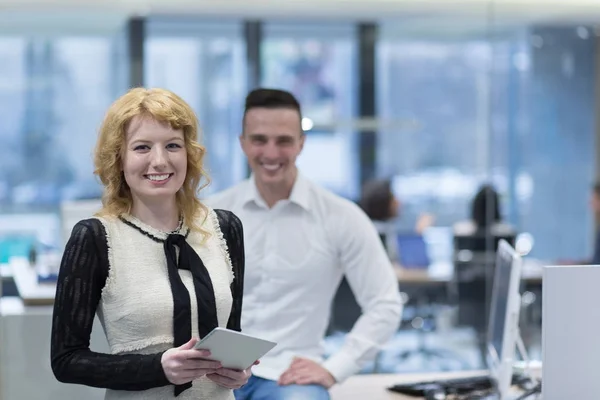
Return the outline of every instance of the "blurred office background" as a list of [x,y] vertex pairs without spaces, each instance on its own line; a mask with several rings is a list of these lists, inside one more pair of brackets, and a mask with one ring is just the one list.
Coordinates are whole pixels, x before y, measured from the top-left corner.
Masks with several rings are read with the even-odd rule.
[[358,200],[362,183],[373,178],[391,178],[402,208],[398,229],[410,230],[424,212],[435,216],[432,231],[446,247],[434,251],[440,259],[449,259],[452,225],[469,217],[471,200],[482,183],[492,183],[498,191],[504,220],[534,241],[528,256],[546,263],[589,258],[593,252],[594,216],[588,204],[598,159],[597,87],[599,80],[600,6],[587,1],[471,1],[453,2],[329,0],[294,2],[242,1],[57,1],[50,3],[0,1],[0,58],[0,262],[7,263],[10,256],[25,254],[31,241],[40,240],[59,249],[64,243],[59,212],[62,202],[98,198],[102,191],[93,174],[92,155],[97,129],[109,104],[133,85],[164,87],[175,91],[191,104],[200,118],[212,182],[208,194],[227,188],[249,175],[238,141],[245,93],[258,85],[290,89],[302,103],[308,140],[298,163],[304,174],[346,198]]

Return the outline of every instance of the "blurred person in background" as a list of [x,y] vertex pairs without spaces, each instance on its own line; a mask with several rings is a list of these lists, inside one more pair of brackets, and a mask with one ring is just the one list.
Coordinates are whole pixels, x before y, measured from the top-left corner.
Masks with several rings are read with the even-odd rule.
[[485,235],[489,234],[493,236],[511,236],[516,234],[514,228],[508,224],[502,221],[502,216],[500,210],[500,197],[494,186],[487,184],[483,184],[479,189],[472,200],[471,207],[471,219],[459,222],[454,227],[454,232],[456,236],[466,236]]
[[505,240],[514,248],[517,232],[513,227],[502,221],[502,215],[500,209],[500,197],[496,189],[491,184],[483,184],[477,191],[471,203],[470,219],[454,224],[453,252],[454,272],[453,284],[456,295],[458,310],[457,325],[462,326],[468,326],[474,329],[482,360],[485,361],[486,347],[486,332],[488,320],[488,305],[491,297],[497,248],[500,240]]
[[[397,220],[401,215],[401,203],[392,190],[391,180],[387,179],[374,179],[366,182],[363,186],[359,203],[360,206],[375,226],[391,260],[398,261],[399,257],[399,253],[397,241],[395,240],[398,233]],[[428,213],[423,213],[418,216],[414,229],[415,233],[422,235],[426,229],[433,225],[435,220],[434,216]]]
[[[402,309],[397,279],[375,228],[363,211],[355,204],[326,190],[305,178],[297,169],[296,160],[302,150],[306,137],[301,127],[302,116],[299,103],[290,92],[272,89],[256,89],[247,95],[240,142],[252,170],[251,178],[208,199],[206,204],[233,211],[243,221],[246,247],[246,273],[242,328],[243,332],[279,343],[254,369],[248,384],[235,393],[238,400],[301,399],[320,400],[329,398],[329,388],[361,370],[366,364],[374,359],[381,347],[398,329]],[[324,361],[322,343],[329,321],[332,300],[343,276],[348,280],[362,309],[362,314],[338,351]]]
[[[51,340],[51,367],[58,381],[108,389],[105,399],[158,399],[230,400],[234,398],[233,391],[247,382],[251,370],[239,371],[222,368],[218,362],[207,360],[209,352],[194,348],[198,340],[218,326],[239,331],[243,290],[244,252],[242,224],[232,212],[205,207],[197,197],[198,187],[206,176],[203,167],[205,149],[198,142],[198,123],[193,111],[180,97],[166,90],[136,88],[114,102],[108,111],[101,128],[95,153],[95,171],[104,186],[103,207],[96,217],[80,221],[73,229],[62,259],[55,298]],[[90,351],[90,336],[96,312],[102,323],[112,355]]]
[[397,233],[397,229],[394,223],[400,212],[400,202],[394,194],[391,188],[391,182],[388,178],[381,180],[371,180],[366,182],[363,186],[359,203],[362,209],[374,224],[385,247],[391,260],[397,260],[398,256],[397,244],[395,238]]

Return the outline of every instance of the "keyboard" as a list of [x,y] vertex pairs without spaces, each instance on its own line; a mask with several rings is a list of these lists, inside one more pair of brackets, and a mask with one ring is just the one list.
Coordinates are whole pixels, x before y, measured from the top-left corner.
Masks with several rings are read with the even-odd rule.
[[[418,397],[423,397],[432,392],[441,392],[447,394],[464,394],[476,391],[483,391],[493,389],[493,384],[492,379],[487,375],[478,376],[463,378],[457,378],[442,380],[418,382],[393,385],[388,390],[406,395]],[[529,379],[521,374],[513,374],[512,381],[513,385],[522,383]]]

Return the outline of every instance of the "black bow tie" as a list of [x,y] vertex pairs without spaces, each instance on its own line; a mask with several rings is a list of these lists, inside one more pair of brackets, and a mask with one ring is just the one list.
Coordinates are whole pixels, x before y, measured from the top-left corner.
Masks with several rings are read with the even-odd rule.
[[[204,264],[196,252],[187,242],[184,236],[177,234],[170,234],[164,243],[164,249],[167,261],[168,274],[174,303],[173,323],[174,347],[179,347],[190,340],[192,333],[190,296],[180,277],[178,269],[191,270],[198,306],[198,329],[201,339],[218,326],[218,322],[214,292],[210,276]],[[180,385],[176,385],[174,389],[176,397],[184,391],[192,387],[192,382]],[[176,247],[179,247],[179,259],[177,256]]]

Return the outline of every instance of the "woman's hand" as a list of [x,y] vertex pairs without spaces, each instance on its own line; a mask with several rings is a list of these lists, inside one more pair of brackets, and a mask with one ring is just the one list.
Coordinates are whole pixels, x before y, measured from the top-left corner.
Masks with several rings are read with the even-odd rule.
[[209,350],[201,350],[193,349],[198,340],[193,337],[190,341],[179,347],[170,349],[163,353],[161,359],[161,363],[165,374],[169,382],[176,385],[185,384],[206,375],[213,374],[221,368],[220,362],[205,359],[210,356]]
[[[213,373],[207,374],[206,377],[221,386],[226,388],[233,389],[238,389],[245,385],[252,374],[251,371],[252,366],[248,368],[242,371],[224,368],[219,369]],[[256,361],[253,366],[259,364],[259,361]]]

